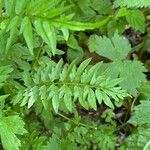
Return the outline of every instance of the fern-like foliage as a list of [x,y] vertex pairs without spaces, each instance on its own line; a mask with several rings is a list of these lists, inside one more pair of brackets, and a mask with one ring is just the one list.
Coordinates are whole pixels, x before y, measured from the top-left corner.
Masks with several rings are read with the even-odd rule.
[[114,108],[111,98],[115,100],[116,103],[123,99],[125,97],[130,96],[123,90],[117,86],[121,79],[117,79],[111,80],[103,76],[98,75],[97,72],[102,63],[99,63],[91,67],[88,64],[90,63],[90,59],[86,59],[88,60],[83,61],[78,68],[73,61],[70,65],[65,64],[63,67],[63,61],[61,60],[56,64],[53,62],[49,62],[38,67],[32,75],[32,80],[29,74],[24,74],[24,79],[26,87],[25,89],[19,91],[19,93],[15,97],[13,101],[14,104],[21,102],[21,107],[27,104],[29,109],[37,100],[42,100],[43,105],[47,108],[49,102],[50,102],[55,111],[58,112],[60,102],[64,104],[71,113],[74,107],[74,103],[78,100],[81,105],[86,109],[90,108],[97,109],[97,99],[100,105],[103,101],[108,107]]
[[80,22],[72,21],[74,14],[68,14],[67,11],[73,7],[72,5],[68,5],[61,0],[55,1],[57,0],[38,0],[34,1],[24,0],[5,0],[0,2],[0,8],[4,8],[5,9],[1,9],[1,17],[0,15],[2,25],[0,33],[0,37],[4,37],[7,34],[5,50],[3,50],[7,53],[11,46],[16,42],[17,38],[15,38],[22,34],[24,38],[31,54],[33,55],[34,53],[33,48],[34,50],[34,37],[35,33],[41,37],[44,42],[48,45],[53,55],[57,54],[57,50],[56,46],[57,40],[57,35],[58,29],[60,33],[61,32],[65,40],[67,40],[69,36],[69,30],[73,30],[78,31],[82,30],[98,28],[103,25],[108,21],[108,18],[105,20],[95,23],[84,23]]
[[150,0],[130,0],[132,1],[128,0],[115,0],[114,5],[114,7],[118,7],[118,6],[122,7],[135,8],[150,7]]
[[135,60],[132,61],[127,59],[128,54],[132,51],[131,46],[126,38],[122,36],[115,34],[112,38],[104,37],[106,36],[101,37],[96,35],[91,35],[91,37],[89,39],[89,47],[91,52],[95,51],[96,53],[109,59],[113,61],[114,62],[109,63],[107,67],[108,75],[116,78],[118,76],[124,79],[120,84],[120,86],[124,89],[125,89],[131,94],[136,95],[137,91],[137,88],[139,88],[141,84],[141,82],[146,82],[146,77],[144,73],[145,72],[147,71],[143,64],[139,61]]

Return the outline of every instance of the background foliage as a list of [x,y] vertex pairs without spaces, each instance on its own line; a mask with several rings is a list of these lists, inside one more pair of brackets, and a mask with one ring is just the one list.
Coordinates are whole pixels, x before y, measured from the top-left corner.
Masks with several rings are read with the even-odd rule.
[[150,144],[150,76],[150,0],[47,0],[0,0],[0,149],[9,150],[60,150],[81,149],[106,150],[111,149],[132,150],[150,150]]

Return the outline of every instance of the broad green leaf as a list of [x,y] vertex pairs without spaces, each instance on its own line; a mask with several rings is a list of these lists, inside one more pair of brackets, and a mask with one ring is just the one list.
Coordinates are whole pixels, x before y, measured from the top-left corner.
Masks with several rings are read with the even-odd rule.
[[115,0],[114,3],[114,7],[120,7],[118,6],[122,7],[135,8],[150,7],[150,2],[149,4],[150,1],[148,0],[137,0],[139,1],[135,0],[132,0],[132,2],[128,0]]
[[145,31],[145,18],[143,12],[139,10],[130,10],[126,16],[127,21],[131,26],[137,30],[138,30],[144,33]]
[[118,60],[122,60],[126,58],[128,54],[131,50],[131,47],[128,41],[125,37],[117,35],[116,33],[111,39],[108,38],[104,36],[102,37],[100,37],[96,35],[92,35],[89,39],[89,48],[91,52],[95,52],[94,51],[100,55],[110,59],[114,61]]
[[121,64],[120,72],[120,76],[123,80],[120,84],[120,86],[124,89],[126,89],[130,93],[134,95],[136,95],[137,91],[137,88],[139,88],[141,83],[146,81],[146,77],[144,73],[145,72],[147,72],[146,68],[143,65],[140,61],[133,60],[135,61],[125,61],[125,62]]
[[146,81],[146,77],[144,73],[148,71],[146,69],[140,61],[135,60],[131,61],[127,60],[123,62],[119,61],[118,61],[111,63],[108,64],[107,69],[108,72],[105,74],[110,77],[115,78],[119,76],[122,80],[119,84],[123,89],[127,90],[130,94],[135,95],[137,94],[137,88],[139,88],[141,84],[141,83]]
[[150,134],[150,126],[148,125],[143,125],[145,126],[141,126],[134,130],[134,132],[133,132],[126,138],[122,144],[120,149],[123,150],[131,149],[134,150],[144,150],[144,148],[149,148],[145,150],[149,150],[150,146],[149,144]]
[[1,117],[0,122],[0,135],[2,144],[4,149],[7,150],[19,150],[21,145],[21,142],[17,136],[18,135],[22,135],[26,133],[26,130],[24,128],[24,123],[21,118],[17,115],[15,116]]
[[136,107],[135,105],[134,112],[128,122],[136,126],[139,125],[143,125],[147,123],[148,125],[150,121],[150,108],[149,110],[150,106],[150,101],[148,100],[146,101],[141,101],[141,104],[137,105]]

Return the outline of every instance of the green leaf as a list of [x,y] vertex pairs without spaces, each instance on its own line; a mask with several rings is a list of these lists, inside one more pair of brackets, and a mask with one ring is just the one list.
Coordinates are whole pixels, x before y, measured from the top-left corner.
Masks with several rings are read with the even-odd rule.
[[149,110],[150,106],[150,101],[146,100],[148,101],[141,101],[141,104],[140,104],[136,106],[135,105],[134,112],[128,122],[136,126],[137,125],[143,125],[147,123],[148,125],[150,121],[150,114],[149,116],[150,112],[150,108]]
[[70,35],[69,40],[68,38],[67,44],[69,47],[67,51],[67,55],[70,60],[72,61],[77,58],[80,60],[82,59],[83,55],[83,50],[79,44],[76,38],[72,35]]
[[56,50],[57,52],[56,47],[56,41],[57,43],[56,37],[56,33],[54,28],[55,27],[51,25],[48,21],[44,21],[43,24],[43,28],[45,33],[47,37],[49,42],[48,43],[48,44],[50,47],[53,54],[53,55],[56,54]]
[[135,0],[132,0],[132,2],[128,0],[115,0],[114,3],[114,7],[120,7],[118,6],[122,7],[135,8],[150,7],[150,2],[149,4],[150,1],[148,0],[137,0],[139,1]]
[[136,60],[134,61],[126,61],[119,67],[121,67],[120,70],[120,76],[123,80],[120,84],[122,88],[127,90],[134,95],[138,91],[135,89],[139,88],[141,83],[146,81],[146,77],[144,73],[144,72],[148,71],[146,69],[140,61],[136,61]]
[[112,4],[110,0],[93,0],[91,4],[93,6],[91,6],[94,10],[98,11],[99,14],[110,14],[112,10]]
[[140,89],[139,90],[142,95],[142,97],[143,95],[145,99],[150,99],[150,82],[148,81],[146,82],[141,84]]
[[89,89],[88,98],[89,106],[95,110],[97,110],[97,107],[95,94],[93,90],[91,89]]
[[145,31],[145,18],[143,12],[139,10],[130,10],[126,16],[127,21],[131,26],[137,30],[138,30],[144,33]]
[[61,141],[60,141],[59,137],[56,137],[58,136],[53,134],[49,141],[47,145],[47,149],[50,149],[48,150],[52,149],[57,150],[61,150],[61,146],[60,145]]
[[44,42],[46,42],[49,46],[50,48],[48,37],[47,37],[45,32],[43,28],[42,21],[39,19],[37,19],[36,21],[35,19],[34,26],[38,35],[40,35]]
[[89,48],[91,52],[95,52],[94,51],[100,55],[108,58],[114,61],[118,60],[122,60],[126,58],[128,54],[131,50],[131,47],[127,39],[126,39],[122,36],[120,36],[116,34],[110,39],[104,36],[102,37],[98,37],[100,36],[94,35],[90,36],[89,41]]
[[56,87],[54,87],[52,93],[53,91],[52,104],[55,112],[58,113],[59,103],[59,95],[58,90],[60,90]]
[[34,87],[30,89],[29,97],[30,95],[30,97],[28,101],[28,108],[30,108],[35,102],[37,100],[38,88],[39,87],[35,86]]
[[86,67],[87,67],[91,60],[91,58],[88,59],[82,62],[78,68],[75,76],[76,76],[75,79],[77,82],[79,80],[81,75]]
[[89,109],[89,105],[88,104],[84,99],[84,94],[89,92],[85,90],[87,89],[86,88],[85,86],[84,90],[80,87],[75,86],[74,89],[74,98],[76,101],[77,97],[79,101],[81,106],[88,110]]
[[127,8],[120,8],[116,15],[116,18],[123,17],[127,15],[128,15],[129,11]]
[[27,17],[25,17],[22,22],[23,30],[22,28],[23,32],[22,30],[23,34],[23,35],[27,44],[28,47],[31,54],[34,55],[33,50],[33,36],[32,25],[30,19]]
[[72,93],[70,89],[66,86],[64,86],[65,89],[64,90],[65,94],[64,92],[64,102],[67,109],[71,112],[72,112],[73,106],[72,107],[73,103],[72,105],[72,100],[71,96],[72,98]]
[[19,23],[20,17],[18,16],[13,17],[11,20],[10,18],[10,22],[8,26],[7,25],[7,30],[5,31],[8,31],[14,28],[17,28],[17,26]]
[[12,28],[10,32],[10,36],[7,40],[6,49],[6,55],[8,51],[15,41],[17,36],[18,36],[18,31],[16,27]]
[[81,50],[82,49],[79,45],[78,41],[77,40],[73,34],[71,34],[67,42],[67,45],[71,48],[77,50]]
[[67,41],[69,37],[69,30],[67,28],[63,27],[62,29],[61,27],[61,30],[63,34],[65,40]]
[[4,1],[5,3],[6,14],[9,16],[11,16],[14,12],[15,8],[15,4],[16,0],[6,0]]
[[136,60],[132,61],[127,60],[123,62],[119,61],[118,61],[111,63],[108,64],[107,69],[108,72],[106,74],[110,77],[111,75],[114,79],[115,78],[118,76],[123,80],[118,84],[124,89],[127,90],[130,94],[135,95],[137,94],[137,88],[139,88],[141,84],[141,83],[146,81],[146,77],[144,73],[145,72],[147,72],[146,68],[144,66],[141,62]]
[[23,13],[24,8],[25,8],[28,1],[26,0],[22,0],[18,1],[18,0],[16,2],[15,11],[17,15],[18,13],[18,15],[22,13]]
[[101,92],[101,97],[104,103],[111,108],[114,109],[114,106],[109,97],[103,92]]
[[15,116],[2,117],[0,120],[0,135],[3,147],[6,150],[19,150],[21,145],[21,141],[19,139],[16,135],[22,135],[26,133],[26,130],[24,128],[24,123],[21,118],[17,115]]
[[126,138],[121,147],[121,150],[125,150],[129,149],[130,150],[130,149],[135,150],[144,150],[144,148],[148,148],[145,150],[149,150],[150,146],[149,144],[150,134],[150,127],[149,125],[145,126],[147,125],[139,127],[135,130],[134,131],[134,132]]
[[59,16],[68,10],[73,7],[73,5],[69,5],[71,6],[67,6],[62,8],[54,8],[54,9],[49,11],[45,16],[46,17],[49,19],[56,18],[58,16]]
[[101,91],[97,89],[96,92],[96,97],[98,101],[99,104],[103,103],[102,102],[102,100]]
[[0,89],[1,87],[5,82],[6,80],[9,76],[9,75],[13,70],[14,69],[10,67],[12,66],[6,65],[8,66],[1,66],[0,69]]

